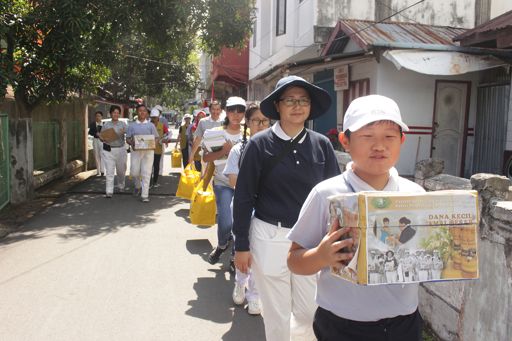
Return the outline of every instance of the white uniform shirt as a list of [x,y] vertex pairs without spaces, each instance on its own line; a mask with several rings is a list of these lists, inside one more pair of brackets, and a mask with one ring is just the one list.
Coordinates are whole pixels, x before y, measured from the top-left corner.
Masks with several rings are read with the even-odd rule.
[[[358,321],[375,321],[385,318],[411,314],[417,309],[418,301],[418,284],[371,286],[364,286],[355,284],[331,275],[329,267],[325,267],[317,274],[318,278],[316,300],[319,306],[343,318]],[[352,171],[352,163],[348,163],[346,171],[342,174],[324,181],[315,186],[308,196],[301,210],[298,220],[288,235],[289,239],[307,249],[316,247],[329,230],[329,206],[328,197],[335,194],[375,190]],[[394,167],[390,171],[390,179],[383,191],[418,192],[425,192],[421,186],[399,176]]]
[[232,175],[238,175],[239,171],[239,159],[240,159],[242,143],[237,143],[237,144],[233,146],[229,153],[223,173],[225,176]]

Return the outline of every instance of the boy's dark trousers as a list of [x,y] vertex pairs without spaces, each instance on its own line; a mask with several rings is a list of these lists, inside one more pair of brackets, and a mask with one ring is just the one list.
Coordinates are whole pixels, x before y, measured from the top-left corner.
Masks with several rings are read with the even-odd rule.
[[316,336],[319,341],[418,341],[422,341],[422,332],[423,320],[417,309],[413,314],[384,319],[373,322],[364,322],[354,321],[342,318],[320,307],[315,312],[313,327]]

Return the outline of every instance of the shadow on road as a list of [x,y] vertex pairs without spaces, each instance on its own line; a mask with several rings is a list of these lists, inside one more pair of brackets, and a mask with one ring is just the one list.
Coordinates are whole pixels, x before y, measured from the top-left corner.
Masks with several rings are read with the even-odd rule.
[[210,269],[211,272],[215,273],[215,277],[199,277],[193,287],[197,294],[197,299],[188,301],[190,309],[185,312],[188,315],[217,323],[231,323],[231,328],[222,338],[222,340],[264,340],[264,330],[262,316],[252,316],[247,313],[243,307],[234,306],[231,296],[233,285],[233,281],[226,276],[226,270],[222,269]]
[[[234,305],[231,296],[234,284],[234,277],[228,273],[230,255],[228,251],[221,256],[222,264],[220,269],[208,269],[215,274],[215,278],[207,277],[199,277],[193,287],[197,295],[197,299],[188,301],[190,308],[185,314],[217,323],[231,323],[231,327],[222,338],[222,340],[232,341],[245,340],[265,340],[264,334],[263,319],[259,316],[253,316],[249,315],[244,307]],[[208,239],[196,239],[194,240],[187,240],[186,247],[190,254],[197,255],[201,257],[206,263],[208,255],[212,249],[212,245]]]
[[[15,233],[9,235],[0,241],[0,245],[6,245],[25,240],[42,238],[48,231],[58,230],[58,236],[63,239],[78,238],[86,238],[109,233],[114,233],[123,228],[142,228],[156,221],[155,213],[186,201],[167,194],[159,195],[150,190],[151,203],[141,203],[139,198],[133,197],[130,192],[118,194],[114,194],[113,198],[108,199],[103,196],[104,182],[104,177],[94,177],[75,187],[69,193],[61,197],[51,206],[41,212],[35,217],[29,220]],[[158,190],[162,193],[168,193],[176,190],[171,181],[172,177],[166,177],[166,182]]]

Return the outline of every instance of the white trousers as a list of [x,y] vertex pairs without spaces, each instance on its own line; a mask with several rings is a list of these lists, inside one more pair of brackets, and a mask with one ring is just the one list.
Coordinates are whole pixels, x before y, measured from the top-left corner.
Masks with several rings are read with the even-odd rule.
[[124,146],[117,148],[111,148],[111,151],[102,150],[102,155],[103,161],[105,165],[106,171],[106,194],[113,194],[114,184],[114,177],[116,173],[118,180],[117,184],[118,188],[122,190],[125,186],[125,177],[126,169],[127,153]]
[[103,144],[99,138],[94,138],[93,141],[93,148],[97,173],[99,175],[105,172],[105,165],[102,159],[103,145]]
[[131,152],[131,156],[130,173],[134,182],[134,187],[140,189],[142,186],[141,193],[141,198],[149,198],[149,187],[154,157],[154,150],[136,150]]
[[290,229],[277,227],[253,217],[250,229],[250,237],[251,253],[253,258],[252,271],[260,297],[267,341],[309,340],[316,340],[312,327],[314,314],[317,308],[315,300],[316,282],[316,276],[302,276],[291,273],[287,266],[287,254],[292,243],[286,237]]

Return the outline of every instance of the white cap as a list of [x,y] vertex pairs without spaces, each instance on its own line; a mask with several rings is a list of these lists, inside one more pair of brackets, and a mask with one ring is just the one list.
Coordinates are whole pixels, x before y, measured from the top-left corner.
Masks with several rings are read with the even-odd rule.
[[230,97],[227,99],[226,106],[226,107],[230,107],[239,105],[245,107],[246,107],[246,102],[243,98],[239,97]]
[[150,117],[159,117],[160,115],[160,113],[158,109],[154,108],[153,108],[150,113]]
[[190,120],[192,117],[192,115],[188,114],[186,114],[182,117],[185,119],[189,118]]
[[351,132],[355,132],[367,124],[378,121],[391,121],[399,125],[403,131],[408,131],[409,129],[407,125],[403,123],[397,103],[391,99],[387,97],[379,95],[370,95],[357,98],[351,102],[345,114],[343,124],[343,131],[350,130]]
[[157,106],[154,106],[153,111],[155,109],[161,111],[159,112],[163,112],[163,107],[159,105],[155,105]]

